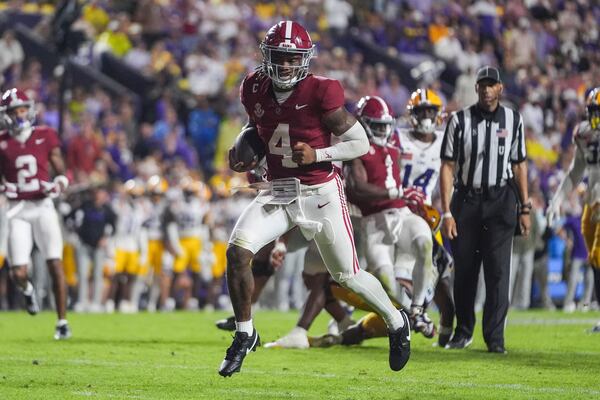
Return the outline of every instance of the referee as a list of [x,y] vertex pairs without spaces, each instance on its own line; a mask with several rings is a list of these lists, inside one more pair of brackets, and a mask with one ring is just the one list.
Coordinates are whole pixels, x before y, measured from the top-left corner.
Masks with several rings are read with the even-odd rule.
[[440,182],[443,217],[442,232],[451,242],[455,265],[454,297],[456,306],[457,325],[453,338],[445,347],[452,349],[461,349],[471,345],[475,322],[474,304],[480,267],[483,263],[486,290],[486,298],[483,313],[483,335],[489,352],[506,353],[504,339],[504,326],[509,304],[509,278],[511,265],[512,239],[516,229],[523,235],[529,235],[531,203],[528,197],[526,152],[522,116],[517,112],[498,103],[504,87],[499,72],[496,68],[485,66],[477,72],[476,89],[478,96],[478,103],[453,114],[447,126],[442,144]]

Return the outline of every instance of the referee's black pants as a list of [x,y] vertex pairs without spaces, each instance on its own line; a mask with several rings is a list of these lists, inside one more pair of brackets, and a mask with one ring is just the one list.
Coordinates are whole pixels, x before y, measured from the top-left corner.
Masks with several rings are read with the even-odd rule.
[[450,242],[455,262],[454,296],[457,320],[455,335],[468,338],[472,337],[476,319],[474,307],[480,269],[483,262],[486,294],[483,316],[483,336],[487,345],[504,345],[504,326],[509,304],[509,286],[513,237],[517,221],[517,200],[515,192],[508,184],[502,187],[493,187],[481,193],[464,188],[455,189],[451,203],[451,210],[456,222],[458,236]]

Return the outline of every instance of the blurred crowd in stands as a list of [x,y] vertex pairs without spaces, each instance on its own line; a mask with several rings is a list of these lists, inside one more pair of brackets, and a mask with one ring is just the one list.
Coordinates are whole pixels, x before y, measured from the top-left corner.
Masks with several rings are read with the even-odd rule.
[[[348,109],[363,95],[380,95],[391,105],[401,124],[410,92],[418,87],[429,86],[443,95],[446,113],[475,102],[475,71],[484,64],[501,68],[507,102],[523,114],[530,165],[530,189],[535,209],[534,234],[527,239],[517,239],[515,253],[525,260],[523,283],[516,283],[517,308],[529,308],[533,276],[538,283],[538,305],[553,308],[552,297],[559,296],[567,309],[573,308],[576,298],[584,308],[591,303],[591,291],[579,289],[576,284],[586,273],[580,230],[567,222],[582,214],[578,192],[564,208],[566,223],[552,230],[546,228],[543,214],[548,200],[573,157],[571,141],[574,124],[583,118],[585,93],[592,87],[600,85],[600,3],[590,0],[474,0],[372,0],[288,0],[284,1],[196,0],[91,0],[84,3],[80,17],[70,27],[80,38],[73,56],[81,65],[96,66],[102,53],[109,52],[142,75],[157,80],[159,89],[149,106],[126,96],[114,98],[99,84],[80,85],[68,88],[61,137],[73,187],[83,191],[94,187],[115,188],[113,183],[136,179],[144,183],[154,175],[165,176],[173,187],[186,175],[205,182],[228,182],[233,177],[226,164],[226,152],[246,119],[237,95],[242,76],[260,64],[258,44],[267,29],[281,19],[292,19],[307,27],[317,45],[317,57],[311,62],[311,72],[340,80],[345,87]],[[12,29],[5,29],[0,39],[0,80],[1,88],[20,87],[36,100],[39,123],[59,128],[60,83],[57,77],[43,73],[37,54],[26,54]],[[35,13],[45,16],[34,30],[42,36],[47,33],[54,2],[0,1],[1,12]],[[558,276],[552,274],[552,260],[561,260]],[[562,285],[553,295],[551,284]],[[584,260],[572,267],[575,259]]]

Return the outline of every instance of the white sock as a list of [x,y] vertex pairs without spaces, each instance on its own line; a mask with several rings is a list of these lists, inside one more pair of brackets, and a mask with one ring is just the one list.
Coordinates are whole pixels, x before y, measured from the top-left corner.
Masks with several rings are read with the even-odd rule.
[[427,296],[428,290],[434,288],[434,270],[432,258],[432,243],[430,237],[422,237],[422,236],[413,240],[412,245],[416,259],[412,274],[413,282],[413,289],[412,304],[423,305]]
[[65,319],[59,319],[57,323],[57,327],[60,327],[68,324],[67,320]]
[[33,286],[29,280],[26,287],[23,291],[23,294],[26,296],[30,296],[33,294],[34,290]]
[[290,333],[291,334],[296,334],[300,335],[307,336],[307,330],[301,327],[297,326],[295,327],[294,327]]
[[345,287],[357,294],[379,314],[384,320],[389,329],[394,331],[404,326],[404,320],[399,311],[395,308],[381,284],[373,275],[361,269],[352,278],[340,283]]
[[252,318],[248,321],[242,321],[240,322],[236,321],[236,331],[240,332],[244,332],[248,334],[249,336],[252,335],[254,330]]

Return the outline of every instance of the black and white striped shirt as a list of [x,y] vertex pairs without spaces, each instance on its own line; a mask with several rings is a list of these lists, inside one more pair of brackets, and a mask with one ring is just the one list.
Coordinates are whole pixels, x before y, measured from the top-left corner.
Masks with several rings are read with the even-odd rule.
[[441,150],[441,160],[448,160],[457,162],[455,170],[455,183],[470,188],[485,188],[495,186],[503,186],[513,176],[510,163],[518,163],[526,160],[526,149],[522,118],[519,113],[507,107],[500,105],[493,114],[482,111],[476,104],[453,114],[446,128]]

